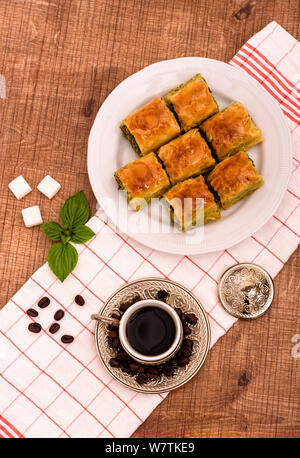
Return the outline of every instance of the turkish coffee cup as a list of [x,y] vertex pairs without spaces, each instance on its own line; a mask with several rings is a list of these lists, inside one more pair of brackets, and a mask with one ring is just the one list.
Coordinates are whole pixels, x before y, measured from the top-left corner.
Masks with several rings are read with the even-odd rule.
[[158,300],[146,299],[135,303],[126,310],[121,319],[119,325],[119,336],[120,342],[124,350],[135,360],[143,364],[156,365],[161,364],[172,358],[176,354],[179,349],[183,339],[183,330],[181,321],[176,311],[170,305]]

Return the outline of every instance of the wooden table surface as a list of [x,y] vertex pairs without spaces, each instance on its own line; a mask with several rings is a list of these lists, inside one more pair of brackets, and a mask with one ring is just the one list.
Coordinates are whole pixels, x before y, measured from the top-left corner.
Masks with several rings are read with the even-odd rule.
[[[286,30],[299,39],[299,0],[260,0],[254,1],[190,0],[0,0],[0,73],[6,77],[6,99],[0,99],[0,159],[1,163],[0,228],[1,240],[0,263],[0,306],[4,305],[34,271],[45,262],[50,243],[38,227],[29,230],[22,225],[21,208],[39,203],[45,221],[57,218],[61,204],[72,193],[84,189],[94,211],[95,201],[88,179],[86,164],[87,139],[95,116],[101,104],[114,87],[130,74],[156,61],[184,56],[202,56],[228,61],[244,42],[272,20],[279,22]],[[298,249],[275,280],[276,296],[270,311],[258,320],[249,322],[238,322],[212,349],[203,368],[191,382],[169,395],[137,431],[135,437],[300,437],[300,359],[292,357],[292,336],[300,333],[299,294],[300,253]],[[51,202],[34,188],[48,172],[62,184],[62,190]],[[17,201],[8,190],[8,183],[21,173],[35,190],[21,201]]]

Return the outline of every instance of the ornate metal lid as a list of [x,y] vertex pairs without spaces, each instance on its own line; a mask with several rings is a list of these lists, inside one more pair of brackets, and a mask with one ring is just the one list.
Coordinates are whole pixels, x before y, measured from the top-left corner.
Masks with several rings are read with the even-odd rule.
[[239,318],[250,319],[256,318],[262,315],[268,309],[272,302],[274,294],[274,289],[273,282],[270,276],[264,269],[257,265],[248,263],[241,263],[234,266],[225,271],[218,285],[218,294],[222,305],[228,313]]

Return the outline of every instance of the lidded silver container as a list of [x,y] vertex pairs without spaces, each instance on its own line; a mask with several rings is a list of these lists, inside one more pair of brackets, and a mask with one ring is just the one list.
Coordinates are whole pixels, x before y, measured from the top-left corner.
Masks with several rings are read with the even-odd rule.
[[232,315],[239,318],[250,319],[256,318],[265,313],[270,306],[272,302],[274,294],[274,289],[273,282],[268,272],[261,267],[257,265],[249,263],[241,263],[234,266],[225,271],[220,280],[218,286],[218,293],[220,301],[226,311]]

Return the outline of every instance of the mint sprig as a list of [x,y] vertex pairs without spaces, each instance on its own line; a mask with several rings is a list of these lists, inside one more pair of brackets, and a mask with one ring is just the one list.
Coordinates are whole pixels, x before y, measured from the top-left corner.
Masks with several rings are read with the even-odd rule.
[[77,244],[85,243],[92,238],[95,234],[89,227],[85,225],[89,217],[90,210],[88,202],[82,190],[76,194],[68,198],[61,209],[60,216],[64,226],[56,222],[52,221],[44,223],[41,227],[46,236],[52,240],[58,242],[51,246],[48,253],[48,261],[49,267],[62,283],[74,269],[78,261],[78,252],[70,242]]

